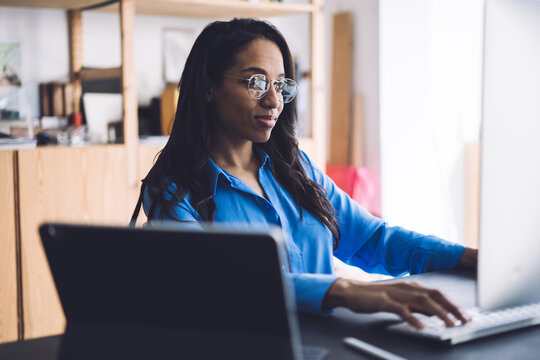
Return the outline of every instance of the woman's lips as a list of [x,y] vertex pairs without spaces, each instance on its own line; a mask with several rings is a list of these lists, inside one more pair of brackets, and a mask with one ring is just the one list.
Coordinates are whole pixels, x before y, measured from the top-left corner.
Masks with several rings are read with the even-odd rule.
[[256,116],[254,117],[264,125],[268,127],[272,128],[275,126],[277,118],[272,116]]

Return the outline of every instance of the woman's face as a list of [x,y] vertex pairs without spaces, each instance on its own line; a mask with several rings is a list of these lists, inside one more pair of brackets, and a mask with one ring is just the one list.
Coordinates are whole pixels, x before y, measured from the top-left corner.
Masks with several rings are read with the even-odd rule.
[[[211,90],[210,98],[214,105],[218,119],[215,136],[228,143],[241,144],[247,141],[259,143],[267,142],[283,108],[284,103],[280,102],[273,85],[265,96],[257,100],[248,95],[247,82],[236,78],[224,77],[221,84],[214,86]],[[282,54],[279,48],[274,42],[264,39],[258,39],[253,41],[242,51],[236,55],[235,64],[224,74],[248,80],[253,74],[263,74],[274,80],[285,78],[285,73]]]

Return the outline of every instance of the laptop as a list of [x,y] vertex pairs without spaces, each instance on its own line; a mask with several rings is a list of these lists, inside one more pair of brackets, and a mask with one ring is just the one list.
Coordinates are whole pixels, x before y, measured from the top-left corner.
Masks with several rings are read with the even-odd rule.
[[540,289],[537,285],[540,271],[540,228],[538,221],[540,208],[540,0],[487,0],[485,6],[483,100],[480,195],[479,248],[479,262],[477,284],[477,308],[469,309],[474,321],[464,325],[446,329],[438,319],[430,318],[425,330],[417,331],[404,324],[390,326],[391,330],[454,344],[505,331],[540,324]]
[[235,230],[230,227],[211,227],[200,230],[174,226],[155,228],[136,228],[47,223],[40,226],[39,232],[67,321],[59,357],[63,359],[153,359],[205,359],[224,358],[247,359],[305,359],[306,353],[313,359],[324,359],[328,351],[321,348],[302,348],[284,244],[281,229],[250,230]]

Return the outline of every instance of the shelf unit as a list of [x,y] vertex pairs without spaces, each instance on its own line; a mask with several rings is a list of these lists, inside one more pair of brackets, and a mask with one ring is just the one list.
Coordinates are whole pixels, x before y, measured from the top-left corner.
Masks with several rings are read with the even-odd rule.
[[15,167],[14,167],[16,151],[0,151],[0,169],[2,169],[2,174],[0,177],[0,214],[3,214],[0,218],[0,294],[0,342],[14,341],[19,338],[18,319],[20,317],[18,301],[17,266],[17,238],[15,202]]
[[[309,4],[298,4],[282,2],[257,2],[226,0],[134,0],[136,13],[141,14],[192,17],[212,18],[253,17],[263,18],[287,15],[297,13],[307,13],[316,11],[320,9],[320,2],[314,1]],[[2,0],[0,5],[5,6],[51,8],[70,10],[76,10],[88,8],[103,4],[112,3],[102,7],[99,10],[110,11],[118,11],[119,2],[115,2],[103,0],[50,0],[45,2],[41,0]]]
[[[121,75],[122,82],[124,143],[120,145],[97,145],[81,147],[50,147],[17,151],[6,157],[5,162],[12,158],[17,184],[6,183],[8,188],[13,185],[15,197],[13,228],[18,230],[2,246],[17,249],[15,271],[11,271],[8,279],[0,278],[1,286],[9,284],[11,291],[17,283],[17,301],[13,304],[13,293],[7,301],[17,311],[18,325],[14,325],[13,319],[4,319],[6,312],[0,312],[0,324],[11,323],[9,331],[1,328],[0,342],[12,340],[15,332],[20,340],[62,333],[65,321],[40,242],[37,232],[38,225],[45,221],[127,224],[138,195],[140,181],[146,174],[160,146],[138,145],[138,127],[133,48],[135,14],[144,14],[221,19],[236,17],[248,17],[267,18],[292,14],[306,14],[310,15],[311,53],[311,112],[311,137],[300,139],[300,145],[319,166],[324,165],[326,157],[325,115],[323,60],[324,31],[322,10],[323,0],[312,0],[307,4],[297,4],[224,0],[120,0],[115,2],[100,0],[0,0],[0,6],[64,9],[68,12],[70,71],[74,102],[81,97],[81,80],[109,77]],[[103,4],[98,11],[118,11],[120,15],[122,65],[117,68],[94,70],[82,69],[82,10]]]

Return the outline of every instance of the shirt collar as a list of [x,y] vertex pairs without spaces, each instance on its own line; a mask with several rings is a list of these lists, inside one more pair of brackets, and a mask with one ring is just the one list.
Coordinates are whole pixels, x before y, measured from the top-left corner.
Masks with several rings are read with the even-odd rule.
[[[210,190],[214,196],[216,194],[217,184],[220,177],[230,185],[233,183],[233,182],[229,175],[222,169],[210,158],[206,166],[207,175],[209,180]],[[267,153],[258,145],[254,145],[254,150],[258,156],[262,161],[260,168],[265,167],[271,167],[271,160]]]
[[218,180],[220,176],[227,182],[231,184],[232,182],[228,175],[210,158],[206,166],[206,169],[210,187],[210,190],[214,196],[215,195],[217,186]]
[[264,167],[268,166],[269,168],[271,165],[271,160],[269,156],[260,145],[254,145],[253,148],[256,153],[262,161],[262,165],[260,166],[261,168]]

